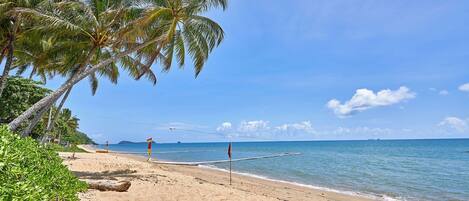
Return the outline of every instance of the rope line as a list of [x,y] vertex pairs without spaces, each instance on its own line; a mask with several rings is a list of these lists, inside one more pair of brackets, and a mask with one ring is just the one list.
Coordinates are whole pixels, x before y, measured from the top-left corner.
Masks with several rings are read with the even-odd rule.
[[[209,161],[189,162],[180,162],[160,161],[156,161],[152,160],[151,162],[153,162],[159,164],[179,165],[198,166],[196,165],[210,164],[223,163],[231,161],[229,160],[219,160]],[[232,162],[239,161],[253,160],[260,159],[272,158],[279,157],[291,156],[295,155],[299,155],[302,153],[283,153],[279,154],[269,155],[264,156],[252,157],[235,159],[231,160]]]

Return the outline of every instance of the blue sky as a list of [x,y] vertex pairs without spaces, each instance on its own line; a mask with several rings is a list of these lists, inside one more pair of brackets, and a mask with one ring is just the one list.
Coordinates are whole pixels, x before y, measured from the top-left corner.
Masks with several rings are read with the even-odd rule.
[[[469,85],[463,85],[469,82],[469,1],[377,1],[369,0],[339,1],[331,0],[318,1],[306,0],[282,1],[260,0],[232,0],[226,12],[215,11],[208,14],[221,24],[226,33],[226,38],[222,45],[214,51],[200,76],[195,80],[191,64],[183,70],[173,68],[170,73],[158,73],[159,81],[155,87],[148,81],[134,81],[123,75],[116,86],[103,79],[96,95],[92,96],[86,79],[75,88],[66,105],[81,119],[79,128],[99,142],[117,142],[121,140],[143,141],[150,135],[158,142],[246,141],[263,140],[303,140],[393,138],[438,138],[469,137]],[[57,79],[48,83],[48,87],[55,88],[64,80]],[[168,127],[176,127],[175,131],[170,132]]]

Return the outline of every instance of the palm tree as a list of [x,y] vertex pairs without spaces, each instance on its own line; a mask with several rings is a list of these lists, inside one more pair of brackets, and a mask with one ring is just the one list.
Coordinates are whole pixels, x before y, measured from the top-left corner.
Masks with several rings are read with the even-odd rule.
[[6,54],[6,61],[3,72],[0,78],[0,99],[6,85],[6,81],[8,76],[11,69],[12,64],[14,60],[14,49],[15,42],[19,36],[30,27],[24,26],[30,24],[24,21],[21,15],[15,10],[18,8],[33,8],[37,6],[42,0],[0,0],[0,26],[2,31],[0,31],[0,47],[2,48],[0,54],[0,62]]
[[[17,40],[17,46],[15,52],[16,61],[12,67],[17,69],[17,75],[23,74],[28,68],[32,68],[28,79],[32,79],[35,74],[39,76],[44,84],[47,80],[47,77],[52,78],[56,73],[66,77],[68,72],[63,70],[65,64],[71,63],[67,57],[72,57],[68,55],[79,55],[82,51],[79,49],[80,45],[72,45],[69,41],[53,36],[46,38],[42,36],[46,34],[40,31],[30,30],[23,35],[26,37],[22,37]],[[30,133],[42,118],[45,113],[52,105],[52,104],[40,110],[31,120],[29,124],[22,132],[22,136],[28,136]],[[55,124],[47,124],[51,126]]]
[[[35,36],[43,34],[32,33],[34,34],[28,34],[26,40],[18,40],[18,46],[16,49],[17,62],[13,66],[17,68],[17,75],[24,73],[28,68],[32,69],[29,77],[31,80],[34,73],[41,77],[43,82],[46,82],[46,77],[51,77],[56,74],[60,74],[63,76],[67,76],[67,72],[63,72],[64,68],[62,66],[68,55],[73,55],[79,52],[75,45],[69,46],[68,44],[64,45],[62,41],[55,38],[48,38],[47,40],[35,37]],[[116,84],[119,73],[117,66],[114,64],[99,70],[98,75],[108,78],[112,83]],[[40,110],[34,117],[23,131],[21,136],[28,136],[29,134],[41,119],[43,114],[53,105],[51,105]],[[98,80],[95,73],[89,76],[93,96],[95,94],[98,86]],[[68,90],[60,102],[57,111],[60,111],[71,90]],[[49,123],[45,133],[49,133],[53,128],[55,124],[53,123]],[[54,116],[50,121],[55,122],[59,114],[59,113],[55,111]],[[133,69],[131,65],[128,69]]]
[[28,78],[32,80],[34,75],[38,76],[41,80],[41,82],[46,83],[48,78],[52,78],[59,73],[59,68],[63,63],[61,58],[61,54],[70,53],[70,48],[66,47],[61,47],[56,38],[51,37],[47,38],[42,37],[42,33],[30,31],[24,35],[26,36],[18,39],[16,48],[15,53],[16,60],[13,64],[12,69],[16,69],[16,75],[18,76],[23,74],[29,69],[31,69]]
[[60,114],[58,120],[53,124],[56,124],[56,136],[59,140],[59,144],[60,142],[61,136],[68,135],[69,135],[75,132],[78,127],[78,123],[79,119],[77,117],[73,116],[71,110],[70,110],[66,108],[61,111],[56,111]]
[[[214,7],[219,7],[226,8],[226,0],[154,0],[148,2],[144,13],[140,15],[138,19],[122,20],[116,31],[110,32],[105,32],[106,36],[103,41],[114,41],[106,49],[111,50],[109,57],[95,64],[93,64],[71,78],[55,91],[35,104],[14,120],[8,124],[10,129],[15,130],[23,122],[39,110],[55,100],[74,85],[86,77],[111,64],[132,59],[139,62],[146,58],[147,63],[145,68],[140,72],[139,77],[149,71],[151,64],[156,61],[152,58],[165,57],[163,71],[169,71],[174,53],[176,52],[178,62],[182,66],[184,63],[185,55],[190,55],[193,59],[195,70],[195,76],[199,74],[211,50],[223,41],[223,32],[219,25],[208,18],[201,16],[201,14]],[[68,26],[75,30],[82,30],[76,27],[45,14],[28,9],[24,9],[23,12],[30,14],[36,13],[44,21],[55,24],[63,24]],[[140,6],[131,13],[136,14],[135,10],[139,11]],[[82,4],[84,8],[89,5]]]
[[[227,0],[201,0],[197,1],[183,0],[165,1],[153,0],[151,5],[147,10],[145,14],[140,20],[138,24],[153,30],[153,27],[164,30],[165,40],[154,45],[156,51],[144,52],[148,49],[144,49],[138,53],[150,60],[149,64],[153,62],[155,58],[153,52],[157,52],[162,51],[165,57],[162,62],[163,66],[163,71],[169,71],[172,65],[174,54],[176,54],[176,58],[180,67],[183,67],[186,54],[190,55],[194,63],[195,77],[200,73],[211,51],[222,42],[224,35],[223,29],[215,22],[208,18],[201,15],[199,15],[212,7],[221,7],[226,10]],[[149,67],[152,65],[147,65]]]
[[[106,48],[112,47],[115,42],[112,35],[122,32],[127,29],[122,22],[131,18],[132,16],[128,14],[134,12],[139,9],[130,8],[124,3],[116,1],[100,0],[91,1],[87,6],[84,2],[63,2],[53,3],[47,2],[39,6],[38,9],[19,9],[19,12],[30,19],[41,20],[42,23],[38,23],[35,28],[36,32],[43,34],[55,33],[47,39],[59,38],[65,41],[59,41],[61,47],[68,47],[69,49],[61,48],[57,48],[57,45],[53,45],[52,52],[56,53],[59,52],[65,53],[60,57],[61,69],[59,67],[58,71],[70,79],[79,74],[86,69],[87,65],[94,61],[108,57],[108,51]],[[116,83],[119,72],[114,61],[97,71],[99,75],[108,77],[111,82]],[[24,61],[30,65],[23,64],[20,69],[20,74],[28,66],[33,67],[32,72],[39,68],[48,69],[44,64],[42,57],[36,57],[43,54],[26,54],[34,56],[30,60],[26,59]],[[40,118],[52,105],[58,98],[41,108],[37,114],[39,117],[34,118],[29,127],[34,127]],[[93,95],[95,93],[98,85],[98,80],[95,72],[89,75]],[[58,111],[62,108],[72,89],[70,86],[66,92],[59,104]],[[147,72],[148,78],[157,81],[152,72]],[[50,126],[47,131],[52,130],[54,124],[49,124]],[[58,116],[57,112],[52,120],[54,122]],[[24,136],[33,128],[25,130]],[[30,48],[33,51],[41,48]],[[48,61],[49,65],[56,63]],[[43,53],[48,54],[44,49]],[[38,44],[40,47],[45,45]],[[135,66],[126,66],[130,68]]]

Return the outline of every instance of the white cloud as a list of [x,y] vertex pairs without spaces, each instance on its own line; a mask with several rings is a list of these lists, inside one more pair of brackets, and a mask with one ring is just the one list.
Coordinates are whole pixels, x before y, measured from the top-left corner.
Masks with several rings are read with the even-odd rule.
[[356,92],[351,99],[342,104],[339,100],[335,99],[330,100],[327,104],[327,107],[333,110],[335,114],[340,117],[344,117],[349,116],[355,113],[376,107],[382,106],[386,106],[396,104],[405,100],[415,98],[415,93],[410,91],[410,89],[402,85],[398,90],[392,90],[388,89],[382,90],[376,93],[376,94],[371,90],[363,88],[364,89],[357,89]]
[[469,122],[466,120],[461,119],[456,117],[446,117],[445,119],[441,121],[438,125],[448,127],[454,129],[459,132],[463,132],[468,130],[469,129],[468,124]]
[[225,131],[231,130],[232,129],[232,125],[231,122],[223,122],[216,130],[220,132]]
[[339,135],[357,134],[362,135],[385,135],[390,134],[394,131],[392,129],[386,128],[372,128],[364,126],[362,127],[356,127],[352,128],[340,127],[331,132],[334,133],[332,134]]
[[465,84],[460,85],[458,89],[461,91],[468,92],[469,92],[469,83],[465,83]]
[[439,90],[439,95],[443,95],[444,96],[449,94],[450,93],[446,90],[441,90],[440,92]]
[[275,127],[275,129],[279,131],[290,132],[297,132],[297,131],[309,133],[313,133],[315,132],[310,121],[303,121],[303,122],[288,124],[284,124],[280,126]]
[[250,121],[241,121],[236,128],[231,122],[225,122],[220,125],[215,129],[219,132],[229,138],[247,139],[268,140],[308,140],[313,139],[313,134],[315,134],[315,131],[310,121],[305,121],[299,122],[274,125],[271,126],[269,121],[261,120],[254,120]]
[[269,121],[257,120],[255,121],[242,121],[239,127],[238,126],[238,131],[243,132],[256,132],[270,129],[269,125],[268,127]]

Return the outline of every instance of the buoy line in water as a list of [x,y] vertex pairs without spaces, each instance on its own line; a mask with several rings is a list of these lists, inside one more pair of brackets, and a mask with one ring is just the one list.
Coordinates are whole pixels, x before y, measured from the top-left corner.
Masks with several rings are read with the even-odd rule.
[[[157,154],[174,153],[181,153],[198,152],[212,152],[216,150],[201,150],[199,151],[174,151],[158,152],[154,152],[152,153]],[[146,154],[149,152],[125,152],[113,151],[109,153],[125,154]]]
[[[162,161],[158,161],[152,160],[150,161],[159,164],[178,165],[198,166],[199,165],[210,164],[223,163],[230,162],[230,160],[223,160],[206,161],[190,162],[178,162]],[[280,153],[282,154],[267,155],[263,156],[251,157],[244,158],[234,159],[231,160],[232,162],[241,161],[251,160],[262,159],[280,157],[291,156],[295,155],[299,155],[302,153]]]

